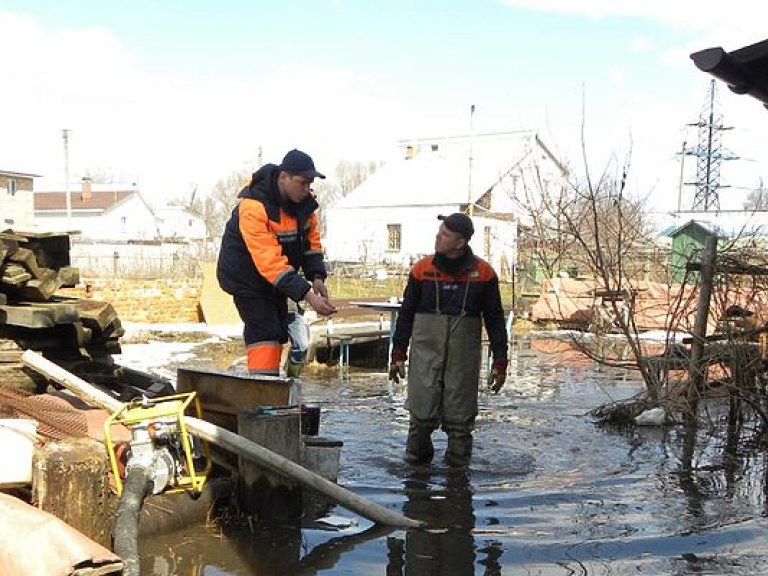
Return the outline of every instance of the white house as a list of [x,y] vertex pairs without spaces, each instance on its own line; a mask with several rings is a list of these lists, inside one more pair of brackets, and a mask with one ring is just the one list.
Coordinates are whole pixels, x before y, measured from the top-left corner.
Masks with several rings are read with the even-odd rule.
[[30,231],[33,227],[33,198],[34,178],[39,175],[17,172],[0,170],[0,229],[4,230],[9,229],[20,231]]
[[72,236],[72,262],[88,274],[118,273],[124,272],[149,274],[170,273],[194,268],[194,263],[201,259],[207,247],[205,226],[201,219],[182,206],[175,205],[152,208],[134,184],[93,184],[85,179],[82,184],[69,192],[69,207],[66,192],[61,190],[36,191],[34,195],[35,226],[37,230],[55,232],[70,232]]
[[82,185],[74,187],[69,192],[69,205],[67,201],[67,192],[61,189],[34,191],[34,215],[36,227],[41,230],[56,232],[77,232],[81,239],[91,241],[113,241],[124,242],[140,240],[155,240],[158,235],[154,214],[136,186],[132,184],[93,184],[84,180]]
[[403,157],[384,166],[341,200],[325,211],[326,226],[325,249],[330,262],[377,263],[407,266],[417,259],[434,251],[434,240],[439,224],[437,215],[461,212],[471,214],[475,227],[471,245],[476,254],[492,263],[502,279],[510,278],[516,260],[518,223],[525,218],[516,198],[520,197],[523,188],[533,186],[532,177],[545,185],[561,180],[564,170],[534,132],[523,131],[491,134],[417,140],[403,143],[405,151]]

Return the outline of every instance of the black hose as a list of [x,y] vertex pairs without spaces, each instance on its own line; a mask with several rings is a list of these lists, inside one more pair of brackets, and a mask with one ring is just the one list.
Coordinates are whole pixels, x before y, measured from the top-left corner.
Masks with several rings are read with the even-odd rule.
[[114,531],[114,551],[123,561],[123,576],[140,576],[140,567],[138,549],[138,530],[139,516],[144,499],[152,488],[152,484],[148,468],[142,465],[133,465],[129,463],[117,512]]

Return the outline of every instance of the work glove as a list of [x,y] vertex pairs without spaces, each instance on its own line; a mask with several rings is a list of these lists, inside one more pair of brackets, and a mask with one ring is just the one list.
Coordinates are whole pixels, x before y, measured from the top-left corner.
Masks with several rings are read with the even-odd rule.
[[494,360],[487,379],[488,388],[492,390],[496,395],[504,384],[506,380],[506,375],[508,364],[508,359],[504,358],[500,358]]
[[395,383],[399,383],[400,379],[404,379],[406,375],[405,366],[405,361],[407,357],[406,353],[396,348],[393,348],[391,356],[389,371],[389,379]]

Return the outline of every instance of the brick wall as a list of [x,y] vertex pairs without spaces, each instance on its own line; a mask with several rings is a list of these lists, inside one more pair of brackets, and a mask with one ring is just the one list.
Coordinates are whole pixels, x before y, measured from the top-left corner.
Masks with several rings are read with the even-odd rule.
[[61,289],[58,293],[62,295],[111,302],[122,322],[149,323],[170,323],[199,322],[198,307],[202,283],[201,279],[163,280],[117,279],[81,279],[81,283],[75,288]]

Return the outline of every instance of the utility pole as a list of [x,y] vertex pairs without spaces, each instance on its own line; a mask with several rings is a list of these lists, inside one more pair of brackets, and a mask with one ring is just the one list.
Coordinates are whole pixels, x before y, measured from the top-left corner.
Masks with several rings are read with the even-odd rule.
[[470,110],[470,141],[469,152],[468,175],[468,214],[472,218],[474,205],[472,187],[473,158],[474,140],[474,124],[473,119],[476,105],[472,104]]
[[63,129],[62,132],[63,136],[64,148],[65,188],[65,197],[66,215],[67,231],[70,231],[72,227],[71,220],[71,215],[72,209],[69,182],[70,184],[69,169],[69,137],[70,129]]

